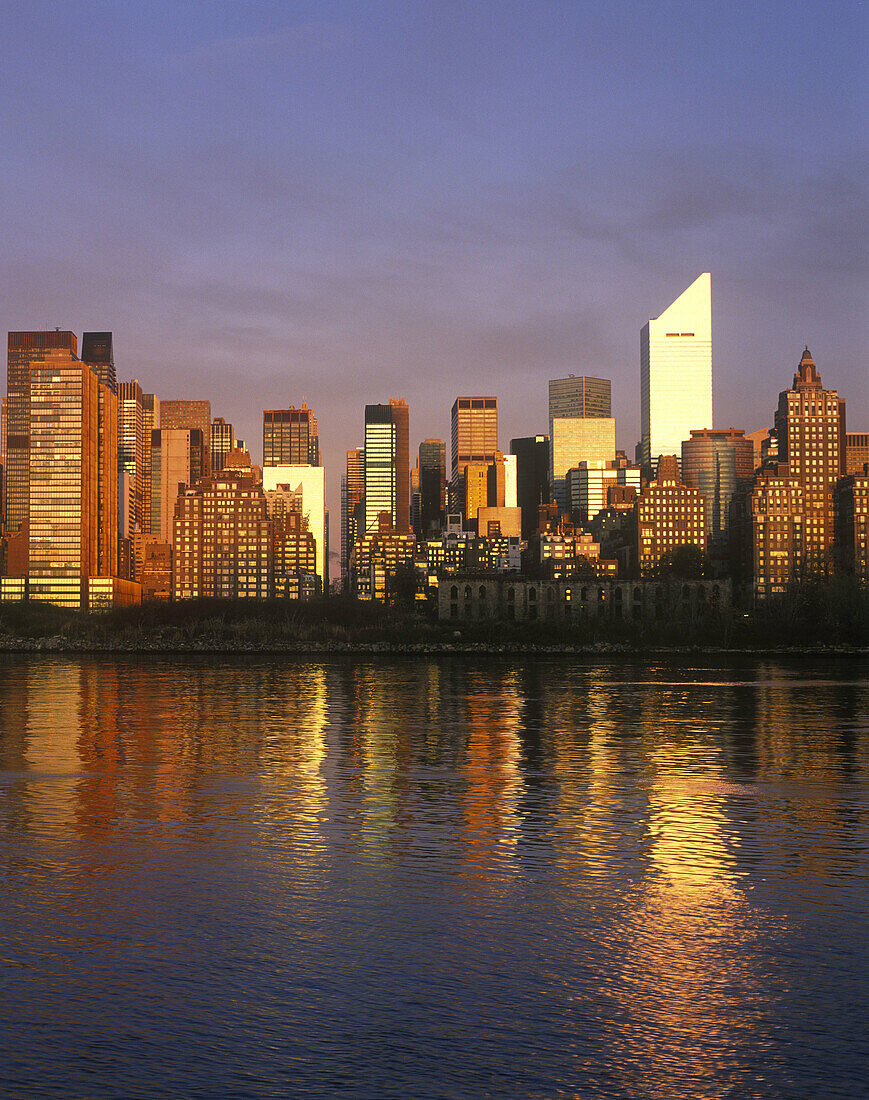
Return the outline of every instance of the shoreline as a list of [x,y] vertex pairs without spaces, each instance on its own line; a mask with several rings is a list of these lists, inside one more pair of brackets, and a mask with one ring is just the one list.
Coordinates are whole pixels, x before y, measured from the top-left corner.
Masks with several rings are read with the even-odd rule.
[[844,644],[807,646],[717,646],[700,644],[676,645],[651,644],[646,646],[616,642],[576,643],[530,643],[508,642],[500,644],[460,640],[437,642],[318,642],[310,641],[282,644],[187,642],[124,643],[75,640],[56,636],[37,638],[18,638],[0,637],[0,654],[29,654],[174,655],[341,656],[535,656],[595,656],[646,657],[684,655],[869,658],[869,647]]

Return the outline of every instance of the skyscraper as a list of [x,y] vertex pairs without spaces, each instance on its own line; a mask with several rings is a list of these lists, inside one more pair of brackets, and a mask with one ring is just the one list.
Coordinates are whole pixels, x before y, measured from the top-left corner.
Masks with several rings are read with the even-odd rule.
[[323,594],[328,593],[329,587],[328,534],[328,515],[325,505],[325,467],[305,463],[294,466],[267,466],[263,468],[263,489],[268,494],[284,488],[300,500],[300,514],[306,518],[309,531],[316,541],[316,572],[320,580]]
[[404,399],[392,398],[387,404],[365,405],[365,532],[357,532],[357,538],[379,529],[378,518],[381,512],[389,512],[395,532],[402,535],[410,534],[410,472],[409,449],[409,411]]
[[549,380],[549,419],[564,418],[593,417],[610,418],[612,414],[611,409],[611,380],[587,376],[568,376],[568,378]]
[[845,431],[845,403],[834,390],[825,390],[811,354],[806,346],[794,377],[792,388],[781,392],[775,419],[780,461],[787,461],[791,476],[796,477],[803,491],[805,560],[809,569],[828,568],[834,530],[833,492],[836,481],[842,475]]
[[433,533],[439,533],[445,521],[446,500],[445,444],[442,439],[427,439],[419,445],[419,489],[420,499],[419,522],[419,535],[423,538]]
[[707,542],[706,535],[705,498],[698,489],[683,485],[676,456],[664,455],[658,461],[656,477],[642,491],[635,501],[637,559],[641,574],[648,575],[657,569],[663,557],[682,546],[693,545],[705,553]]
[[128,474],[127,484],[130,498],[126,505],[121,505],[121,512],[129,515],[131,529],[121,532],[128,538],[137,528],[144,531],[145,463],[146,451],[150,452],[150,433],[146,434],[142,388],[136,379],[118,384],[118,464],[120,472]]
[[465,465],[472,462],[490,463],[498,449],[497,398],[493,396],[462,396],[455,399],[451,414],[451,481],[456,484]]
[[93,369],[101,382],[109,388],[112,392],[116,392],[116,375],[113,354],[113,337],[111,332],[86,332],[82,334],[81,355],[81,360]]
[[151,470],[151,448],[152,432],[159,427],[160,403],[155,394],[142,393],[142,400],[144,437],[143,479],[143,502],[141,527],[142,531],[151,534],[151,509],[152,493]]
[[300,410],[292,406],[288,409],[266,410],[263,414],[263,467],[274,466],[320,465],[318,429],[318,420],[303,400]]
[[203,474],[202,463],[204,449],[201,429],[173,429],[162,428],[151,431],[151,535],[163,541],[171,542],[173,538],[173,524],[176,501],[182,489],[192,487]]
[[658,318],[650,320],[641,331],[641,453],[643,466],[653,466],[662,454],[680,454],[682,441],[688,439],[691,429],[711,428],[713,423],[711,319],[711,275],[703,272]]
[[77,338],[71,331],[55,329],[51,331],[8,332],[7,349],[7,442],[5,471],[7,487],[6,494],[6,515],[7,531],[16,532],[28,516],[29,502],[30,420],[30,363],[41,359],[52,349],[64,350],[74,357],[77,351]]
[[733,429],[702,429],[690,431],[690,439],[681,442],[681,471],[684,484],[699,488],[706,498],[707,535],[713,548],[723,550],[728,538],[730,505],[739,484],[752,480],[755,466],[754,442],[745,437],[744,431]]
[[539,509],[550,502],[549,467],[549,437],[545,435],[539,435],[532,437],[512,438],[510,447],[517,460],[517,502],[522,512],[522,536],[525,540],[537,531],[539,522]]
[[228,455],[235,447],[235,438],[233,425],[220,417],[215,417],[211,425],[211,455],[212,473],[218,473],[223,469]]
[[115,395],[100,383],[95,373],[68,350],[52,349],[31,365],[29,444],[29,569],[31,598],[71,607],[88,606],[88,580],[98,577],[117,576],[117,439]]
[[201,472],[199,476],[207,476],[211,471],[210,457],[211,421],[210,402],[206,400],[172,400],[161,402],[159,406],[160,428],[172,430],[197,430],[200,434],[197,438],[201,440],[202,454],[200,466]]
[[357,535],[357,507],[364,501],[365,481],[365,456],[363,446],[346,451],[346,472],[342,480],[341,517],[341,548],[342,576],[346,583],[349,578],[352,553]]
[[607,462],[615,460],[615,420],[611,418],[591,417],[576,418],[555,418],[550,420],[550,480],[554,497],[561,513],[569,510],[566,485],[567,472],[585,462]]

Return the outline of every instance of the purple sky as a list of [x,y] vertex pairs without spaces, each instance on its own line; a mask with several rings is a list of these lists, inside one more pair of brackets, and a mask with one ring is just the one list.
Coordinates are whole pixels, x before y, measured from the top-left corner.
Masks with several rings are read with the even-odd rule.
[[546,430],[547,379],[573,372],[611,377],[619,445],[632,450],[639,433],[639,330],[704,270],[712,271],[715,425],[764,427],[808,342],[825,383],[847,398],[849,430],[869,430],[867,371],[867,14],[860,3],[437,3],[11,2],[4,3],[0,92],[2,143],[0,322],[3,328],[113,329],[119,378],[135,377],[161,397],[207,397],[261,458],[261,409],[308,401],[318,414],[337,544],[338,489],[346,449],[361,442],[363,405],[401,394],[411,406],[411,446],[427,436],[449,437],[449,409],[457,393],[497,394],[501,441]]

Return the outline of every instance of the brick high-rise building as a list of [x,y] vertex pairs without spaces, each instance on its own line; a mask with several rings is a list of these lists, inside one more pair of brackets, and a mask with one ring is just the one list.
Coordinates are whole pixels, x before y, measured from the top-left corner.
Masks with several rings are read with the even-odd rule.
[[235,465],[215,475],[200,479],[195,486],[185,489],[176,500],[173,523],[173,591],[175,600],[210,597],[265,599],[270,595],[270,529],[265,495],[251,468],[242,469]]
[[799,478],[792,473],[787,463],[768,463],[758,470],[750,497],[750,546],[743,546],[742,557],[750,561],[754,596],[759,600],[784,591],[788,584],[802,577],[805,565],[805,526],[804,493]]
[[641,574],[657,569],[662,557],[682,546],[693,545],[705,553],[707,543],[706,534],[706,504],[704,496],[698,489],[683,485],[676,456],[664,455],[658,460],[657,477],[645,487],[636,499],[635,506],[637,533],[637,560]]
[[293,407],[283,410],[266,410],[263,414],[263,467],[282,466],[320,465],[318,420],[303,400],[300,410]]
[[41,359],[51,350],[62,350],[74,357],[77,352],[77,339],[74,332],[56,329],[49,331],[31,331],[9,332],[7,344],[7,438],[5,470],[6,474],[6,522],[8,531],[15,533],[27,519],[29,507],[30,423],[30,364]]
[[846,433],[844,437],[845,442],[844,449],[844,461],[843,476],[856,473],[861,473],[865,464],[869,462],[869,433]]
[[845,403],[834,390],[825,390],[810,352],[806,347],[794,377],[792,388],[781,392],[775,422],[778,441],[778,459],[788,463],[791,475],[797,478],[803,492],[805,559],[808,570],[826,570],[831,564],[834,529],[833,491],[837,480],[841,475],[844,457]]

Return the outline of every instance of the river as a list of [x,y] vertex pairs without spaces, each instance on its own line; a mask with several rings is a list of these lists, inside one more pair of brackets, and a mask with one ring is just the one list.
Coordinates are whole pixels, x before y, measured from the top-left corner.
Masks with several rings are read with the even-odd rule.
[[859,659],[359,659],[173,656],[123,659],[0,655],[0,1036],[0,1092],[5,1097],[228,1096],[724,1098],[851,1097],[865,1094],[869,990],[869,667]]

